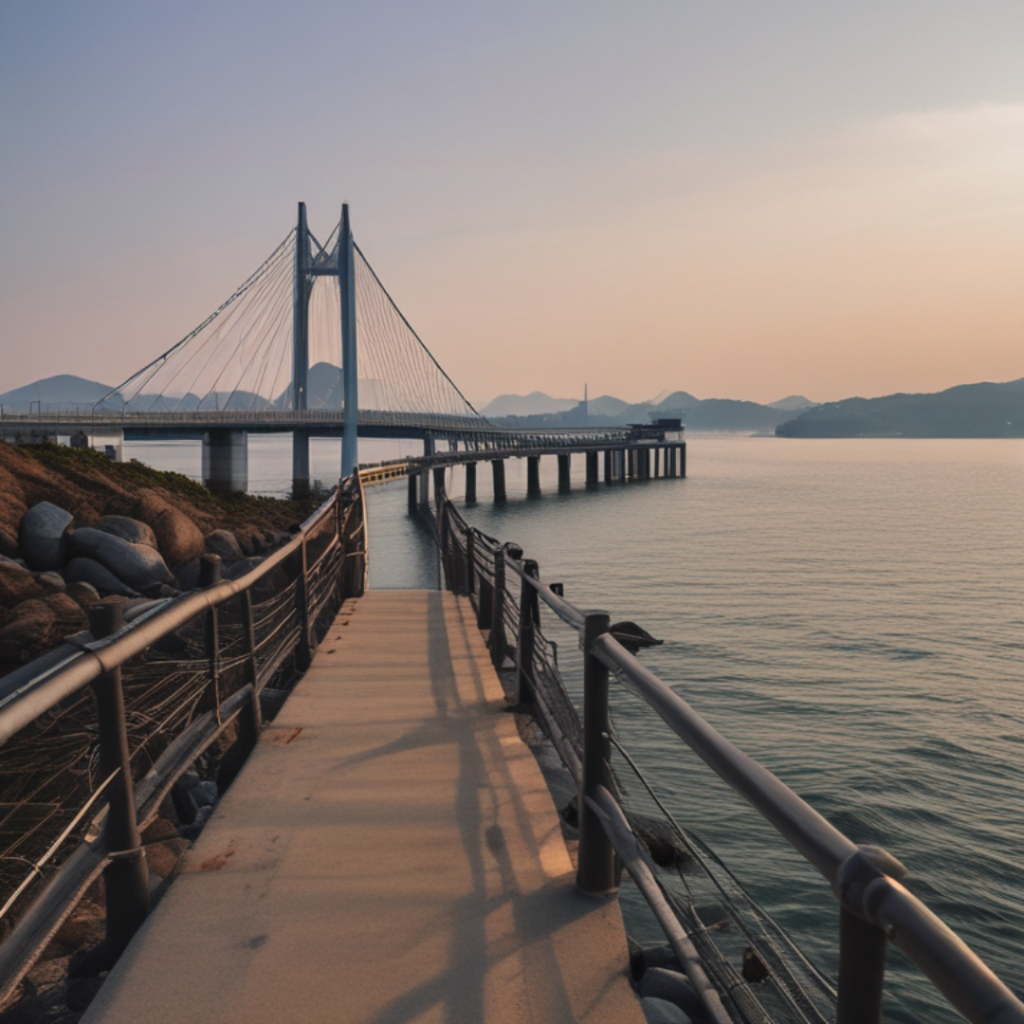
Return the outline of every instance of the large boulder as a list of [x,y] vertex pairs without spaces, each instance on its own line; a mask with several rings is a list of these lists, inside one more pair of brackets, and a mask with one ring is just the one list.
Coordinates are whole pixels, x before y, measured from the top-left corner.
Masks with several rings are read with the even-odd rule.
[[127,585],[99,562],[90,558],[77,557],[71,559],[65,569],[64,576],[69,585],[81,583],[88,584],[97,591],[99,595],[119,595],[129,597],[139,596],[137,591]]
[[136,591],[144,592],[150,589],[158,589],[162,584],[174,582],[174,578],[157,550],[144,544],[131,543],[113,535],[93,528],[80,528],[73,533],[70,543],[70,552],[74,558],[88,558],[100,563],[126,585]]
[[219,555],[225,565],[230,565],[244,558],[245,554],[235,536],[231,531],[224,529],[216,529],[205,537],[205,548],[208,553]]
[[70,513],[47,501],[43,501],[30,508],[23,517],[20,526],[20,549],[29,567],[36,571],[58,570],[64,562],[68,528],[74,519]]
[[17,606],[12,617],[0,629],[0,662],[15,665],[23,664],[58,644],[66,636],[78,632],[86,627],[87,617],[83,609],[66,594],[61,593],[28,600]]
[[124,516],[108,515],[103,517],[94,525],[96,529],[120,538],[130,543],[146,545],[155,549],[158,548],[157,538],[152,528],[146,523],[140,520]]
[[201,555],[205,550],[203,533],[192,519],[174,507],[159,495],[149,490],[142,494],[137,505],[136,515],[153,529],[159,550],[169,566],[182,565]]
[[31,571],[18,565],[14,561],[4,560],[0,562],[0,608],[11,608],[20,603],[29,599],[42,596],[45,588],[37,582]]

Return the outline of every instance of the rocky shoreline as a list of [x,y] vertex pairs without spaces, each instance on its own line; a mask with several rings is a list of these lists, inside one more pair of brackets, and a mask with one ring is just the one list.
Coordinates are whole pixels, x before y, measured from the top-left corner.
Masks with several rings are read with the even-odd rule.
[[182,474],[158,472],[137,462],[115,463],[95,452],[52,445],[15,446],[0,443],[0,677],[60,644],[65,637],[87,628],[86,607],[113,596],[133,602],[173,597],[198,585],[200,555],[209,552],[221,557],[227,578],[242,575],[268,552],[285,541],[315,506],[315,499],[294,501],[247,496],[217,497]]

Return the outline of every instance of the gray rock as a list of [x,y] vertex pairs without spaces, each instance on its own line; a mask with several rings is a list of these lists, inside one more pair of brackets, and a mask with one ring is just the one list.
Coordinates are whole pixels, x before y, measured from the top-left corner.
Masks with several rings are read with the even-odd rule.
[[37,583],[41,586],[46,593],[52,593],[61,592],[66,589],[66,583],[60,573],[53,571],[49,571],[37,574],[35,578]]
[[641,997],[651,997],[671,1002],[690,1016],[699,1016],[703,1013],[704,1007],[697,990],[684,974],[661,967],[652,967],[645,972],[638,986]]
[[245,555],[235,535],[230,531],[223,529],[218,529],[207,535],[205,539],[205,549],[209,553],[218,555],[227,566],[242,559]]
[[64,576],[68,584],[82,583],[91,585],[101,595],[120,595],[130,597],[139,596],[137,591],[128,586],[98,561],[83,557],[74,557],[66,566]]
[[158,547],[156,535],[150,526],[139,520],[123,516],[109,515],[101,518],[95,525],[95,529],[112,535],[134,544],[143,544],[154,549]]
[[101,596],[96,587],[87,582],[81,581],[68,583],[66,587],[66,593],[76,601],[82,608],[87,609],[92,605],[97,603],[101,600]]
[[146,545],[130,543],[116,536],[91,528],[83,528],[75,531],[71,538],[70,549],[73,556],[92,559],[101,564],[131,589],[141,592],[159,588],[162,584],[176,582],[157,550]]
[[653,997],[645,997],[640,1000],[640,1004],[648,1024],[692,1024],[691,1018],[681,1009],[674,1004],[665,1000]]
[[70,513],[49,502],[43,501],[28,510],[23,517],[20,526],[20,549],[30,568],[36,571],[58,570],[64,562],[67,542],[67,531],[73,520]]

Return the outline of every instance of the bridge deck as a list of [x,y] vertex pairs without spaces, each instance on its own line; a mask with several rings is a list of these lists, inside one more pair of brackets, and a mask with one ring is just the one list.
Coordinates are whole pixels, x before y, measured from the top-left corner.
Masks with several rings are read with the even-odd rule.
[[617,902],[590,899],[576,891],[554,808],[535,762],[519,738],[467,603],[446,593],[380,591],[346,603],[305,676],[221,803],[168,892],[106,982],[82,1022],[113,1024],[204,1022],[448,1022],[641,1023],[644,1018],[625,977],[626,944]]

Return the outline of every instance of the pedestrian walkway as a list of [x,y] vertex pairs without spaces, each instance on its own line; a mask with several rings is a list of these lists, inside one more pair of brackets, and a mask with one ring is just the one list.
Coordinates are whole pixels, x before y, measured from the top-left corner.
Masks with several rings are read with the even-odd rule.
[[628,983],[626,942],[617,901],[590,898],[577,891],[554,807],[533,757],[519,738],[468,603],[445,592],[376,591],[346,602],[306,673],[186,858],[182,872],[111,973],[82,1024],[292,1024],[398,1024],[426,1022],[442,1024],[642,1024],[644,1017]]

